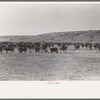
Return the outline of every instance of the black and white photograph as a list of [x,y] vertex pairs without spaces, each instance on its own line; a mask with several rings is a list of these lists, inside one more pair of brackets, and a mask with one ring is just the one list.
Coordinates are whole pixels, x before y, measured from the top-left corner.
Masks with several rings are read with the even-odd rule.
[[38,3],[36,2],[0,2],[0,81],[57,81],[92,81],[96,81],[100,80],[100,3],[65,3],[49,2],[51,3],[45,2]]

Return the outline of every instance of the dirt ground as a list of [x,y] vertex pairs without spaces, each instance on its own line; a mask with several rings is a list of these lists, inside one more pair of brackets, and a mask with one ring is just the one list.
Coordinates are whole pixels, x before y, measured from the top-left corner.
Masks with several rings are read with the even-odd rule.
[[100,51],[96,50],[77,50],[75,51],[71,50],[65,53],[61,53],[55,54],[57,53],[52,54],[48,53],[49,54],[41,53],[37,53],[39,54],[34,53],[30,54],[29,53],[23,54],[15,53],[11,53],[5,54],[7,53],[0,54],[0,80],[3,81],[24,81],[52,81],[61,80],[65,81],[70,80],[100,80]]

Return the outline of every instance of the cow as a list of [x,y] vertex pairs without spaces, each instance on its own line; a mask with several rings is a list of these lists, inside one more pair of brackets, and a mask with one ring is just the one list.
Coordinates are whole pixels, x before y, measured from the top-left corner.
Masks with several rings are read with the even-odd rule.
[[74,45],[75,49],[79,49],[80,47],[79,43],[75,43]]
[[93,45],[94,49],[97,49],[99,45],[99,43],[94,43]]
[[32,54],[32,50],[34,49],[34,44],[30,42],[26,42],[25,44],[25,48],[26,46],[30,54],[31,52]]
[[38,46],[35,47],[35,52],[38,53],[40,52],[41,48]]
[[67,50],[68,46],[69,45],[63,44],[62,46],[62,50],[63,52]]
[[100,43],[98,46],[99,52],[100,50]]
[[2,53],[3,49],[0,45],[0,53]]
[[92,43],[89,44],[89,49],[92,50]]
[[6,51],[7,54],[9,50],[11,53],[14,52],[14,47],[13,46],[9,47],[11,46],[6,46],[8,47],[4,47],[3,50]]
[[20,47],[18,48],[19,52],[20,53],[26,53],[27,51],[27,47]]
[[41,44],[41,46],[42,52],[47,53],[48,53],[48,50],[46,50],[50,47],[48,43],[45,42]]
[[0,43],[0,53],[2,53],[3,49],[3,45],[4,44]]
[[50,49],[51,53],[55,52],[58,53],[58,48],[57,47],[53,47],[51,48]]

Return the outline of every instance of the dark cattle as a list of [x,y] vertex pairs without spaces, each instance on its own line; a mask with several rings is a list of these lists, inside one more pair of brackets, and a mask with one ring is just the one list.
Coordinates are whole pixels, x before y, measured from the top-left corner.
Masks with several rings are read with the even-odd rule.
[[100,50],[100,43],[98,46],[99,52]]
[[1,54],[3,50],[3,46],[1,42],[0,44],[0,50]]
[[2,49],[6,51],[7,54],[9,50],[11,53],[14,52],[14,47],[7,46],[9,47],[5,47]]
[[89,44],[90,43],[85,43],[85,47],[87,48]]
[[25,47],[20,47],[18,49],[20,54],[21,53],[26,53],[27,52],[27,48]]
[[2,53],[3,48],[0,46],[0,52]]
[[68,47],[68,45],[64,44],[62,46],[62,51],[66,51]]
[[27,47],[25,42],[20,42],[16,44],[18,49],[19,53],[26,53],[27,51]]
[[81,48],[84,48],[84,44],[83,43],[79,44],[83,47]]
[[42,52],[48,53],[47,52],[49,51],[46,49],[50,47],[49,44],[44,42],[45,43],[41,44],[41,46]]
[[89,44],[89,49],[92,50],[92,43]]
[[99,43],[94,43],[93,45],[94,49],[97,49],[99,45]]
[[34,48],[36,53],[39,53],[41,49],[41,43],[39,42],[35,42],[34,44]]
[[19,47],[25,47],[25,45],[26,47],[25,42],[20,42],[16,44],[18,48]]
[[77,43],[74,44],[75,49],[79,49],[80,47],[81,46]]
[[58,53],[58,48],[57,47],[53,47],[51,48],[50,49],[51,53],[55,52]]
[[35,52],[38,53],[40,52],[41,48],[37,46],[36,48],[35,46]]
[[25,48],[26,46],[30,54],[31,53],[33,52],[30,50],[34,49],[34,44],[30,42],[26,42],[25,44]]

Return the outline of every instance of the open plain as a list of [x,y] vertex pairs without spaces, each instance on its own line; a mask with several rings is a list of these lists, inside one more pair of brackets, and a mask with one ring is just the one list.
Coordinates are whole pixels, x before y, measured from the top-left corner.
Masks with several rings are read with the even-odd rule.
[[70,50],[69,50],[66,52],[61,52],[57,54],[56,53],[50,54],[52,53],[34,53],[36,52],[28,53],[22,53],[24,54],[16,53],[1,53],[0,56],[0,80],[3,81],[8,80],[12,81],[17,80],[42,81],[48,81],[65,80],[100,80],[100,51],[98,50],[90,50],[84,49],[86,50],[81,49],[79,50],[74,50],[76,51]]

